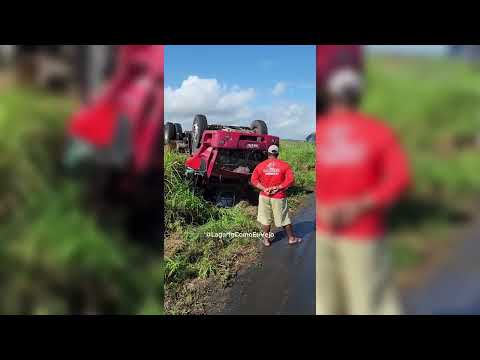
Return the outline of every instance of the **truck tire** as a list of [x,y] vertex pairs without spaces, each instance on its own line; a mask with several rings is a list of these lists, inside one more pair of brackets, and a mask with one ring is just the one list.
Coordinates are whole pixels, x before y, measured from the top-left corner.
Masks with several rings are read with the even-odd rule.
[[174,126],[175,128],[176,140],[181,140],[183,136],[183,132],[182,125],[178,123],[175,123]]
[[189,155],[193,155],[192,138],[192,132],[190,131],[186,131],[185,134],[184,141],[188,143],[187,151]]
[[196,115],[194,119],[192,133],[192,151],[194,152],[200,148],[203,135],[204,131],[208,128],[208,122],[206,116],[202,115]]
[[168,145],[170,142],[175,140],[176,138],[176,132],[175,125],[169,122],[165,124],[165,145]]
[[251,129],[255,131],[257,134],[262,135],[268,135],[268,128],[265,122],[261,120],[256,120],[252,123],[251,128]]

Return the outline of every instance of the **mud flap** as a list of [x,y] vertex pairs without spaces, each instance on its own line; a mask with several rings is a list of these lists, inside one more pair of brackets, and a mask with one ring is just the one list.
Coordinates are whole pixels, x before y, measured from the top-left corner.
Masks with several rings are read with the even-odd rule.
[[235,206],[236,200],[236,196],[235,192],[231,191],[222,191],[217,194],[216,201],[216,206],[220,208],[231,208]]
[[71,138],[68,142],[63,159],[63,167],[67,174],[74,175],[86,175],[94,171],[93,167],[96,151],[95,147],[79,139]]
[[132,150],[131,127],[130,122],[126,117],[122,116],[118,122],[115,134],[111,145],[104,148],[98,148],[82,139],[76,138],[71,138],[68,143],[63,160],[63,164],[66,171],[71,174],[80,175],[91,175],[98,167],[103,168],[108,168],[116,170],[124,170],[128,167],[132,157]]

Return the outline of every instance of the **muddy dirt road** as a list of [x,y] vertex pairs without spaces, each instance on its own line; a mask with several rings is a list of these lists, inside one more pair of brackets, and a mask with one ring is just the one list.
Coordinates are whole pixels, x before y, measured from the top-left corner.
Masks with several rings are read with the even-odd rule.
[[245,274],[239,277],[231,291],[230,298],[227,302],[223,315],[315,315],[315,200],[314,195],[310,195],[302,207],[297,213],[293,220],[296,233],[305,241],[300,245],[291,247],[287,245],[287,240],[284,232],[278,233],[274,244],[269,249],[265,249],[260,268],[254,267]]
[[[315,206],[314,197],[310,196],[295,218],[294,223],[296,231],[304,240],[303,245],[296,247],[289,247],[283,232],[278,234],[276,241],[271,248],[265,250],[260,267],[253,267],[246,273],[240,276],[231,290],[230,295],[222,314],[227,315],[315,315]],[[447,260],[430,273],[423,284],[402,294],[403,301],[407,315],[480,315],[480,222],[453,248]]]
[[417,289],[415,289],[405,294],[405,304],[407,313],[414,315],[480,315],[480,223],[473,227],[464,240],[459,241],[447,260],[427,278],[425,283]]

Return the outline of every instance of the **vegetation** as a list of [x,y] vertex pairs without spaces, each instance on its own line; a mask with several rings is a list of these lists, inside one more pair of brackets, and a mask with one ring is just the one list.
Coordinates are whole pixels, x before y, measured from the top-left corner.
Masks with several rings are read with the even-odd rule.
[[[480,162],[478,158],[480,141],[480,72],[469,64],[442,59],[383,57],[376,56],[368,59],[368,95],[363,109],[388,122],[396,131],[409,156],[414,176],[414,185],[408,195],[392,212],[391,221],[395,264],[401,275],[407,275],[432,256],[447,248],[453,235],[467,223],[475,214],[476,201],[480,192]],[[205,240],[202,236],[210,226],[218,231],[235,225],[238,214],[251,212],[248,218],[252,221],[244,223],[245,230],[256,226],[254,220],[255,209],[244,208],[221,211],[197,197],[183,180],[183,159],[180,155],[170,154],[166,158],[167,167],[172,165],[181,176],[171,189],[182,189],[167,194],[167,226],[170,230],[168,243],[176,244],[167,260],[167,297],[172,299],[167,308],[174,313],[184,313],[203,310],[192,308],[193,304],[199,301],[199,296],[189,284],[195,283],[195,279],[210,277],[216,280],[215,275],[227,282],[236,272],[235,264],[228,266],[228,256],[239,254],[227,249],[251,249],[251,241],[223,241]],[[299,200],[314,183],[314,149],[312,145],[305,153],[298,143],[283,143],[283,155],[295,168],[299,187],[292,190],[293,203],[298,206]],[[185,219],[184,213],[196,215]],[[165,180],[171,181],[172,170]],[[298,200],[296,190],[300,188]]]
[[368,95],[365,105],[365,110],[389,122],[395,129],[408,152],[414,174],[415,185],[410,194],[393,213],[392,220],[396,263],[399,269],[405,269],[417,264],[443,244],[451,236],[451,232],[473,215],[472,206],[480,193],[480,162],[477,157],[480,146],[480,74],[476,68],[461,62],[452,62],[446,59],[429,59],[373,57],[368,62]]
[[[205,311],[205,298],[213,286],[227,286],[242,266],[254,263],[258,252],[256,241],[248,238],[207,239],[206,233],[241,232],[257,232],[256,208],[244,202],[232,209],[218,209],[198,195],[184,177],[184,155],[169,152],[165,154],[165,195],[166,255],[165,270],[160,256],[127,239],[120,228],[100,226],[85,200],[85,192],[81,184],[61,176],[58,164],[63,142],[65,120],[74,106],[73,101],[19,88],[9,88],[0,93],[0,208],[0,313],[9,314],[121,313],[126,314],[163,314],[163,281],[166,280],[166,309],[173,314],[197,313]],[[407,270],[420,263],[431,253],[444,246],[454,230],[474,216],[475,203],[480,193],[479,131],[480,127],[480,72],[467,64],[444,60],[373,57],[368,62],[368,97],[365,104],[365,110],[389,122],[396,130],[410,157],[416,185],[405,200],[393,211],[392,220],[395,258],[398,269]],[[290,192],[292,208],[298,207],[304,195],[314,189],[314,145],[300,142],[282,142],[282,157],[294,167],[298,183]]]
[[[166,238],[166,310],[172,314],[200,313],[205,311],[203,302],[205,293],[210,291],[210,287],[224,287],[229,284],[243,264],[250,265],[254,262],[258,251],[256,239],[240,237],[208,238],[206,234],[213,233],[220,234],[229,232],[254,233],[260,230],[256,220],[256,207],[244,202],[232,209],[219,209],[194,192],[194,187],[185,178],[184,155],[173,152],[165,152],[165,174],[166,202],[165,206]],[[296,185],[291,191],[291,209],[298,207],[303,196],[313,189],[314,181],[315,150],[312,144],[300,142],[282,142],[282,158],[291,164],[297,179]]]
[[64,135],[65,122],[74,106],[73,101],[19,88],[10,88],[0,93],[0,293],[0,314],[76,314],[91,313],[114,314],[158,314],[163,312],[163,265],[160,256],[147,256],[147,250],[127,240],[120,228],[107,229],[99,226],[98,221],[86,204],[84,190],[81,183],[61,177],[59,163]]

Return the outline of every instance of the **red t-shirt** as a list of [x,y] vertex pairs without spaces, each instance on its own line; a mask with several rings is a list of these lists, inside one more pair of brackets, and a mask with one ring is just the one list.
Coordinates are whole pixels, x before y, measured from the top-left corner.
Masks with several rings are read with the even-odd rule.
[[257,166],[253,173],[251,181],[254,186],[261,184],[262,186],[267,188],[277,186],[279,186],[283,189],[273,196],[270,196],[263,192],[260,194],[263,196],[278,199],[282,199],[286,198],[286,190],[295,184],[294,174],[289,164],[279,159],[268,159]]
[[[392,130],[380,122],[368,116],[355,112],[344,112],[340,113],[331,113],[317,119],[317,131],[316,135],[317,153],[317,165],[316,169],[317,177],[316,188],[317,206],[330,205],[343,201],[354,200],[362,196],[371,195],[379,208],[362,216],[350,226],[333,231],[336,235],[362,239],[370,239],[379,238],[384,235],[386,210],[396,201],[409,185],[410,179],[409,170],[406,157],[399,144]],[[317,230],[331,232],[319,216],[317,216]]]

